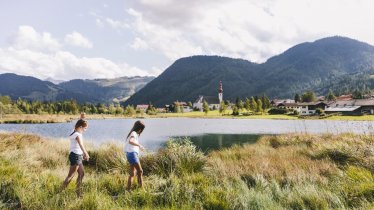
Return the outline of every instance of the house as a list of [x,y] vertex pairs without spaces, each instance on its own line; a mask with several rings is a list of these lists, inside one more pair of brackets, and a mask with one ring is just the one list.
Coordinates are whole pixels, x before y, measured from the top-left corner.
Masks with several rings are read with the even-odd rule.
[[352,100],[352,94],[347,94],[349,95],[343,95],[336,97],[336,101],[343,101]]
[[357,115],[368,114],[373,115],[374,113],[374,99],[357,99],[353,100],[337,100],[328,106],[325,111],[327,113],[341,113],[344,115]]
[[290,110],[295,110],[299,112],[300,114],[301,112],[301,108],[302,106],[297,103],[280,103],[276,106],[279,108],[284,108]]
[[208,103],[209,109],[219,109],[220,107],[220,105],[223,100],[223,92],[222,83],[220,80],[218,92],[218,97],[214,96],[206,96],[200,95],[193,104],[193,108],[202,111],[203,109],[203,104],[205,100]]
[[175,103],[174,101],[174,106],[177,104],[179,104],[180,108],[184,109],[181,111],[186,112],[191,112],[192,110],[193,109],[189,106],[188,105],[186,102],[182,102],[176,101]]
[[156,108],[157,113],[165,113],[168,111],[164,108]]
[[295,100],[289,99],[275,99],[270,102],[272,106],[277,106],[281,103],[295,103]]
[[317,102],[312,102],[298,103],[299,106],[301,106],[300,113],[300,115],[312,115],[316,113],[316,109],[319,108],[323,110],[325,110],[328,105],[328,103],[323,101],[315,101]]
[[136,106],[136,110],[139,110],[145,112],[148,108],[149,105],[141,104]]
[[193,106],[195,109],[199,109],[201,112],[203,109],[203,104],[205,100],[208,103],[209,109],[219,109],[220,105],[220,101],[217,97],[211,96],[199,96],[197,100],[194,102]]

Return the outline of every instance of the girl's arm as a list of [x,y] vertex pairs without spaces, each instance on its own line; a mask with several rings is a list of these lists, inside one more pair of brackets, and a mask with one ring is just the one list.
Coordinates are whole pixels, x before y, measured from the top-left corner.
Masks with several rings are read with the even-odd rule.
[[130,136],[129,143],[130,144],[136,146],[138,146],[143,152],[144,148],[141,144],[139,144],[134,141],[134,137]]
[[78,143],[80,147],[84,154],[84,159],[88,160],[89,158],[89,156],[85,148],[82,143],[81,139],[80,139],[78,135],[76,138],[76,140]]

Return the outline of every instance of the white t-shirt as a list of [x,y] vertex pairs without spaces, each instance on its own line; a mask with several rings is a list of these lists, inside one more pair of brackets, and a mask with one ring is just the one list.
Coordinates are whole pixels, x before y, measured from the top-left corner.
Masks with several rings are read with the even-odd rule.
[[80,147],[77,140],[76,139],[78,136],[80,139],[83,146],[83,138],[82,134],[78,132],[74,132],[74,134],[73,134],[69,137],[70,139],[71,144],[70,145],[70,152],[72,152],[76,154],[81,155],[83,154],[83,152]]
[[134,137],[134,142],[137,143],[139,143],[138,138],[139,136],[134,130],[126,140],[124,148],[125,153],[126,152],[137,152],[139,155],[139,147],[137,146],[135,146],[129,143],[130,138]]

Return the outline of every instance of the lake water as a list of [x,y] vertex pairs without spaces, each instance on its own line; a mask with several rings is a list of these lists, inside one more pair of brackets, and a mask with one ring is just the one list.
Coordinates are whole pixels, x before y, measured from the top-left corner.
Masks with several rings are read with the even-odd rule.
[[[368,121],[342,121],[320,120],[280,120],[258,119],[206,119],[184,118],[161,118],[157,119],[141,119],[145,122],[146,127],[140,138],[141,143],[150,150],[155,150],[163,146],[168,139],[172,137],[190,137],[193,142],[204,151],[229,146],[233,144],[242,144],[246,142],[251,143],[256,142],[259,136],[265,134],[279,134],[292,132],[303,133],[341,133],[345,132],[362,133],[374,133],[373,126],[374,122]],[[104,143],[111,142],[122,144],[124,140],[136,119],[108,119],[104,120],[89,120],[89,127],[84,136],[85,141],[93,143],[97,145]],[[42,136],[60,139],[65,138],[71,133],[75,122],[68,123],[44,124],[0,124],[0,131],[12,131],[38,134]]]

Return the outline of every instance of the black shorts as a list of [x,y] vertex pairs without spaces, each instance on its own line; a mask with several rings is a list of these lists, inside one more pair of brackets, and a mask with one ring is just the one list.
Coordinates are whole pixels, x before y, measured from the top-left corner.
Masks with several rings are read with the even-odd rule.
[[82,164],[83,159],[83,155],[76,154],[72,152],[70,152],[69,157],[70,164],[71,166],[78,165]]

